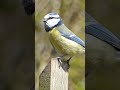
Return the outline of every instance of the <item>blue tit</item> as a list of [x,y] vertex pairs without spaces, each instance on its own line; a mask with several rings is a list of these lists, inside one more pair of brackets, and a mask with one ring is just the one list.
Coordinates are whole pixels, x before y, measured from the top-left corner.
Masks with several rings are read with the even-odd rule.
[[46,15],[45,15],[44,19],[44,23],[46,32],[48,32],[50,41],[54,48],[56,50],[60,57],[66,56],[73,57],[75,55],[79,55],[85,52],[85,42],[82,40],[71,31],[65,26],[60,16],[56,13],[50,13]]

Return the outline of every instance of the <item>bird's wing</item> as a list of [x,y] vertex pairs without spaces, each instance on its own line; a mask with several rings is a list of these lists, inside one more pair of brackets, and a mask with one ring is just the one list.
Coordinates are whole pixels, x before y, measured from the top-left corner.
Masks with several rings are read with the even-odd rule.
[[61,34],[63,36],[66,38],[71,40],[83,46],[84,48],[85,46],[85,42],[82,40],[72,32],[64,25],[62,27],[58,27],[58,30]]
[[87,34],[91,34],[93,36],[106,42],[116,48],[120,50],[120,39],[119,39],[106,28],[104,27],[96,21],[92,19],[94,18],[90,17],[92,16],[86,15],[86,19],[87,21],[86,20],[87,24],[85,25],[88,25],[84,28],[86,28],[86,32]]

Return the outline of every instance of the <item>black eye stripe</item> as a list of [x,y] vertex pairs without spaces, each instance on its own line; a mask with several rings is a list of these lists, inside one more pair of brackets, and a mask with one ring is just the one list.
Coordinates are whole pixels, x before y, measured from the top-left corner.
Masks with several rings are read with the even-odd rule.
[[49,17],[48,20],[51,19],[56,18],[54,19],[59,19],[59,17]]
[[49,17],[51,18],[47,18],[49,19],[53,19],[55,17]]

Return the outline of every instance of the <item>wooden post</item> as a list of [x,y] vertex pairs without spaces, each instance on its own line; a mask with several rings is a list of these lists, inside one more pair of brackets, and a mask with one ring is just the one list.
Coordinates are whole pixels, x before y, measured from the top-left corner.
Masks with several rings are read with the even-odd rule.
[[56,59],[58,58],[52,58],[51,60],[47,65],[41,74],[39,80],[40,78],[40,81],[39,86],[40,84],[39,90],[68,90],[68,75],[69,63],[67,62],[61,62],[61,63]]

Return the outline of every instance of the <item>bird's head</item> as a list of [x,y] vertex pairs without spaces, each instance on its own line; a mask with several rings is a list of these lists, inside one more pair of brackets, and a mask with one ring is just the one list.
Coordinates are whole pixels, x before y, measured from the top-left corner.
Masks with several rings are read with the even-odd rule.
[[43,23],[44,22],[46,32],[48,32],[53,29],[53,28],[63,24],[63,23],[60,17],[57,13],[50,13],[46,15],[45,15],[44,19]]

